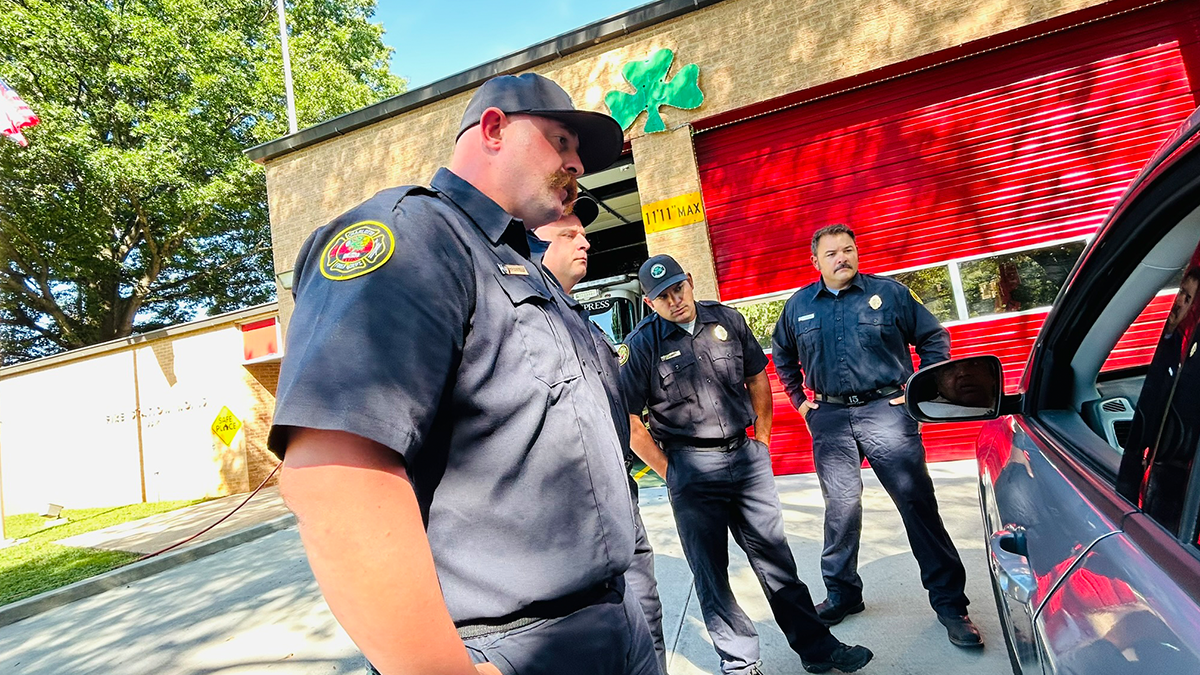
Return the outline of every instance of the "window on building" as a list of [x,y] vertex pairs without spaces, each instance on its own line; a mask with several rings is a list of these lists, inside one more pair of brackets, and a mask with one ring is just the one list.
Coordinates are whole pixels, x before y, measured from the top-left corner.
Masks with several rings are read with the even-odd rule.
[[1081,240],[1033,250],[1005,254],[959,263],[960,274],[969,318],[1028,310],[1051,305],[1086,245]]
[[938,266],[898,273],[890,276],[904,284],[914,293],[920,302],[940,321],[945,322],[959,319],[950,271],[947,265]]
[[753,302],[736,306],[737,310],[743,315],[752,333],[763,348],[767,350],[771,349],[772,336],[775,326],[791,293],[785,296]]

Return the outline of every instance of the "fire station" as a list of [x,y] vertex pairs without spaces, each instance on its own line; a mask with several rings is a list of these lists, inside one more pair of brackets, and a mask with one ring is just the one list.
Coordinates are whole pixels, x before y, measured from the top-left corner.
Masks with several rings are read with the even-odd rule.
[[[588,232],[593,246],[589,277],[577,293],[618,340],[641,314],[636,286],[628,277],[649,254],[670,253],[695,276],[697,298],[716,299],[742,310],[766,349],[784,299],[818,277],[809,260],[809,238],[817,228],[841,221],[857,231],[863,271],[894,276],[906,283],[951,332],[954,354],[998,353],[1008,372],[1018,373],[1061,285],[1105,215],[1150,155],[1197,104],[1200,84],[1200,5],[1190,1],[1071,0],[663,0],[605,19],[470,70],[252,149],[247,154],[266,168],[281,318],[285,325],[292,308],[289,289],[295,254],[310,231],[387,186],[425,183],[448,159],[463,109],[475,88],[493,75],[533,71],[559,81],[581,108],[611,112],[626,129],[627,153],[614,167],[580,181],[603,207]],[[775,468],[779,474],[811,470],[809,438],[776,381]],[[1124,338],[1109,361],[1113,368],[1147,364],[1174,291],[1168,285]],[[960,424],[925,430],[932,460],[968,457],[978,425]]]

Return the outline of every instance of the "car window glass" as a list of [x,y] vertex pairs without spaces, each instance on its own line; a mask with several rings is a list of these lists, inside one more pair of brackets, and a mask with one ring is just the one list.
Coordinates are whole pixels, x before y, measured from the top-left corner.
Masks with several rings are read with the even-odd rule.
[[1178,532],[1197,444],[1200,440],[1200,359],[1195,358],[1197,350],[1197,327],[1200,322],[1200,303],[1195,302],[1200,286],[1200,247],[1181,274],[1178,290],[1171,299],[1136,406],[1118,478],[1118,492],[1172,532]]

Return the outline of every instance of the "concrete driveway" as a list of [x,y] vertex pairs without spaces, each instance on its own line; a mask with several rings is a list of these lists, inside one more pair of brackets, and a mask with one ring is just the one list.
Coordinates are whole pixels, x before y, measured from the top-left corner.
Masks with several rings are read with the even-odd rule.
[[[0,628],[0,673],[28,675],[156,675],[365,673],[364,661],[321,600],[294,527],[107,592]],[[865,581],[867,612],[849,618],[834,631],[843,641],[868,645],[877,657],[862,673],[962,674],[1002,674],[1010,671],[987,583],[978,512],[973,461],[931,465],[946,523],[967,564],[973,615],[989,644],[984,651],[967,652],[950,645],[929,606],[895,508],[869,472],[863,472],[866,489],[861,574]],[[717,672],[718,662],[704,629],[663,488],[642,491],[643,514],[656,549],[657,574],[664,606],[672,675]],[[822,504],[814,475],[781,477],[779,483],[787,529],[802,574],[820,601],[819,562]],[[735,549],[730,572],[737,597],[759,628],[766,675],[802,672],[799,659],[788,649],[744,556]]]

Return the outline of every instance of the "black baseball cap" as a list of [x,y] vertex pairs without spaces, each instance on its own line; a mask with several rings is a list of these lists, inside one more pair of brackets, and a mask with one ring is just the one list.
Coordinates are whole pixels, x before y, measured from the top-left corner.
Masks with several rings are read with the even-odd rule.
[[572,214],[577,216],[585,228],[595,220],[599,213],[599,206],[594,200],[587,196],[581,195],[572,204]]
[[688,278],[681,266],[670,255],[662,254],[651,257],[641,265],[638,275],[640,284],[645,296],[653,300],[657,298],[666,290],[672,286]]
[[496,77],[487,81],[475,92],[465,111],[456,140],[468,129],[478,124],[485,109],[494,107],[508,114],[529,114],[559,120],[575,131],[579,138],[579,155],[586,173],[595,173],[608,167],[620,157],[624,142],[624,134],[619,124],[609,115],[603,113],[576,109],[569,95],[554,81],[533,72],[518,76],[508,75]]

